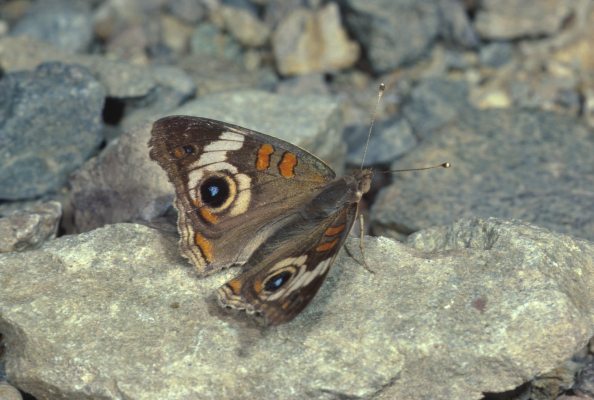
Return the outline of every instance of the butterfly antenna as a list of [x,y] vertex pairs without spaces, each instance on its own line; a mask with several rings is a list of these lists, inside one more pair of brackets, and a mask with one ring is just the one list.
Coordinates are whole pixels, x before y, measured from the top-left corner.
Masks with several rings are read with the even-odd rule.
[[450,162],[445,162],[443,163],[426,167],[415,168],[405,169],[391,170],[383,171],[379,171],[379,173],[386,173],[401,172],[418,171],[431,169],[440,168],[448,168],[452,167]]
[[371,135],[377,114],[379,105],[383,96],[385,89],[385,85],[382,81],[379,86],[378,97],[372,115],[371,121],[369,127],[367,139],[365,144],[363,157],[360,169],[362,170],[363,168],[368,148]]

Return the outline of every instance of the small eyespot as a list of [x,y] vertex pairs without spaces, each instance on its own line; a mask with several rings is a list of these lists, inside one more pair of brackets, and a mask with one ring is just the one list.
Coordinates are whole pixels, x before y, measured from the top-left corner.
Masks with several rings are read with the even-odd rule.
[[264,285],[264,290],[268,292],[274,292],[281,288],[291,277],[293,274],[288,271],[283,271],[274,275],[267,280]]
[[225,203],[229,196],[230,192],[229,184],[226,179],[219,177],[212,177],[205,180],[200,187],[200,193],[202,202],[207,205],[211,207],[216,208],[221,206]]
[[192,145],[184,145],[182,148],[186,154],[192,154],[194,151],[194,149]]

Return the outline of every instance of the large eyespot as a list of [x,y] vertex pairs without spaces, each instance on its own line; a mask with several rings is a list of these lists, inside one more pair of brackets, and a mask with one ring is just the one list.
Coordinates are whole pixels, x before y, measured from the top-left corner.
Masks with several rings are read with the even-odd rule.
[[229,182],[224,177],[214,176],[205,180],[200,187],[200,196],[203,203],[208,206],[214,208],[219,208],[228,200],[230,193],[230,189]]
[[285,270],[274,275],[267,279],[264,283],[264,290],[268,292],[272,293],[278,290],[282,287],[289,281],[293,274],[292,272]]

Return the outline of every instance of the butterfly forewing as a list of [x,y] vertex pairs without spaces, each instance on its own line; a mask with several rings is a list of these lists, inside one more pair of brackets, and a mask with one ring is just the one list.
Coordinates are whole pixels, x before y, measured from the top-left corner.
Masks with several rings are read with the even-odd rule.
[[175,187],[176,198],[174,203],[178,213],[178,228],[180,232],[180,247],[182,254],[194,264],[200,273],[206,274],[230,265],[244,263],[251,253],[275,231],[301,204],[305,203],[334,178],[335,174],[330,167],[314,156],[300,148],[278,139],[234,125],[204,118],[184,116],[171,116],[160,119],[154,123],[149,143],[151,158],[160,164]]

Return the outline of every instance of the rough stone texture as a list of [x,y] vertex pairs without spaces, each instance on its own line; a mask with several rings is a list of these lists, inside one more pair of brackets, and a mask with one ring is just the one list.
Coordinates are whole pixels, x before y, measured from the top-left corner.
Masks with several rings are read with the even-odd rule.
[[[164,212],[173,198],[173,187],[160,167],[149,159],[147,143],[150,137],[151,122],[129,131],[121,136],[118,141],[111,144],[96,158],[89,161],[71,180],[75,224],[79,231],[86,231],[110,223],[152,219]],[[206,96],[188,103],[182,107],[171,112],[151,116],[153,121],[168,114],[192,115],[218,119],[274,135],[310,150],[337,167],[337,173],[341,173],[346,149],[341,139],[342,127],[338,105],[331,98],[324,96],[305,96],[296,98],[255,91],[244,91]],[[254,113],[254,106],[259,111]]]
[[27,13],[13,28],[9,34],[16,36],[24,35],[53,45],[70,53],[86,51],[92,39],[92,18],[90,10],[87,4],[83,2],[47,0],[35,3],[29,9]]
[[592,206],[592,188],[594,184],[594,164],[591,159],[594,152],[594,134],[576,119],[554,114],[536,111],[488,110],[484,112],[469,108],[453,121],[439,130],[409,153],[392,165],[392,169],[429,165],[447,161],[452,163],[452,169],[397,174],[396,182],[380,192],[372,211],[372,228],[375,233],[393,236],[410,233],[437,224],[446,224],[460,217],[477,216],[491,216],[522,219],[558,231],[594,240],[594,210]]
[[[376,121],[372,135],[370,138],[366,156],[364,166],[369,166],[381,164],[388,164],[409,151],[417,145],[417,139],[413,134],[411,126],[405,119],[399,118],[393,118],[383,121]],[[347,162],[352,165],[361,165],[362,160],[368,135],[368,126],[363,126],[359,125],[345,130],[345,137],[348,147],[348,153]]]
[[148,95],[152,91],[160,84],[177,83],[172,88],[187,96],[195,91],[195,87],[189,78],[180,69],[168,68],[166,74],[162,74],[161,70],[114,61],[95,55],[70,55],[48,45],[26,37],[9,37],[0,39],[0,68],[8,72],[22,70],[33,69],[43,62],[52,61],[58,61],[82,65],[88,68],[107,89],[107,96],[119,98],[136,98]]
[[266,43],[270,35],[270,29],[256,16],[257,12],[252,4],[247,1],[236,1],[224,3],[216,10],[220,16],[227,30],[242,44],[248,46],[261,46]]
[[482,38],[491,40],[510,39],[515,39],[527,37],[535,37],[553,34],[560,30],[565,20],[571,16],[580,0],[483,0],[476,16],[475,25],[476,29]]
[[16,251],[22,251],[38,247],[46,240],[55,238],[62,213],[62,208],[60,203],[56,201],[49,201],[51,202],[37,204],[9,214],[0,213],[0,253]]
[[150,137],[151,124],[146,123],[122,134],[117,141],[112,142],[99,156],[90,160],[74,174],[71,180],[72,193],[71,197],[75,226],[78,231],[86,231],[109,223],[130,221],[139,219],[149,220],[163,213],[173,198],[173,189],[160,167],[149,159],[147,143]]
[[[76,236],[67,236],[48,243],[41,249],[17,255],[0,255],[0,286],[7,289],[0,292],[0,330],[6,339],[7,378],[16,386],[41,400],[58,398],[147,399],[228,398],[293,399],[364,398],[397,399],[480,399],[483,392],[499,392],[511,389],[558,366],[584,345],[594,333],[594,245],[526,224],[493,220],[462,221],[449,227],[430,229],[411,238],[412,248],[386,238],[366,238],[366,260],[376,273],[372,275],[343,252],[317,297],[303,313],[291,323],[270,329],[259,329],[241,315],[232,316],[214,304],[213,291],[237,272],[232,270],[200,280],[178,254],[175,236],[139,225],[114,225]],[[356,250],[356,239],[347,244]]]
[[198,25],[193,34],[190,42],[191,52],[193,55],[213,57],[229,60],[233,60],[239,63],[242,56],[242,50],[240,45],[234,38],[220,30],[216,25],[209,23],[203,23]]
[[189,56],[182,59],[180,63],[184,70],[188,72],[196,84],[198,97],[213,93],[235,91],[240,91],[248,89],[265,90],[269,91],[274,87],[278,80],[276,73],[270,69],[266,68],[250,71],[236,63],[203,55],[201,56]]
[[435,1],[431,0],[420,2],[413,0],[383,0],[379,1],[357,0],[342,0],[341,3],[345,5],[347,10],[346,23],[359,43],[363,46],[375,72],[382,73],[406,64],[416,61],[426,54],[436,38],[440,28],[439,9]]
[[202,0],[171,0],[166,6],[173,15],[190,23],[196,23],[205,17],[206,13],[206,2]]
[[273,46],[276,63],[280,73],[286,75],[306,74],[314,72],[331,72],[352,66],[359,59],[360,50],[357,43],[349,39],[340,19],[338,6],[334,3],[330,3],[316,12],[303,9],[298,9],[293,11],[282,20],[276,28],[273,35]]
[[467,82],[461,81],[456,81],[436,78],[434,79],[426,79],[420,82],[412,91],[409,98],[404,105],[402,110],[404,118],[412,125],[414,133],[421,139],[425,139],[431,136],[441,128],[457,118],[462,113],[466,111],[470,106],[468,99],[469,95]]
[[25,71],[6,74],[0,81],[0,174],[0,199],[25,199],[41,195],[58,188],[66,182],[68,174],[81,165],[99,146],[103,138],[101,132],[101,114],[104,102],[105,88],[91,75],[87,69],[77,65],[67,65],[55,62],[40,65],[35,71]]
[[440,27],[440,35],[442,39],[448,43],[452,44],[456,47],[475,48],[479,46],[480,40],[472,25],[468,14],[465,8],[464,2],[457,0],[441,0],[436,3],[439,10],[441,22]]

